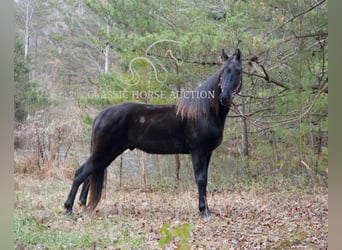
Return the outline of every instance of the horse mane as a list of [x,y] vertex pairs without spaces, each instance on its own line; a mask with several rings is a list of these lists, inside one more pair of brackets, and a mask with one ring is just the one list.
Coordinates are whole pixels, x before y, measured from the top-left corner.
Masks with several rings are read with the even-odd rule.
[[[192,96],[186,95],[182,97],[177,101],[176,106],[176,114],[181,116],[183,120],[185,118],[195,121],[200,117],[207,117],[212,110],[217,116],[219,112],[219,84],[221,75],[223,71],[232,61],[236,60],[241,61],[241,52],[238,48],[232,56],[227,56],[223,49],[221,57],[225,61],[219,70],[210,77],[201,85],[193,91],[196,95]],[[214,93],[214,95],[207,98],[203,98],[202,96],[197,96],[196,93]]]
[[202,84],[193,91],[187,92],[177,101],[176,106],[176,114],[181,116],[183,120],[185,118],[194,121],[201,117],[207,117],[212,109],[216,115],[218,115],[219,109],[219,101],[218,99],[219,87],[218,83],[221,70],[220,70],[207,79],[207,81]]

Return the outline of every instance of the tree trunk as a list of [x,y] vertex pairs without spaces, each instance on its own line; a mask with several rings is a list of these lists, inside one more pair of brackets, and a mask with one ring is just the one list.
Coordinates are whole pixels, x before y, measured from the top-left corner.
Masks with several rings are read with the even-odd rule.
[[122,176],[123,162],[123,154],[121,154],[120,157],[119,173],[119,186],[121,189],[122,185]]
[[144,189],[146,189],[146,170],[145,166],[146,158],[146,153],[142,151],[141,154],[142,152],[141,156],[142,164],[142,178],[144,186]]
[[31,4],[31,0],[27,0],[26,4],[25,19],[25,30],[24,47],[24,56],[25,60],[26,60],[28,56],[29,46],[29,42],[30,38],[29,31],[31,20],[33,12],[33,10]]
[[158,177],[158,181],[161,182],[162,174],[159,162],[159,155],[156,154],[154,157],[154,165],[157,166]]
[[[244,163],[243,168],[245,172],[245,173],[249,173],[249,159],[248,134],[247,118],[244,116],[243,115],[241,123],[242,129],[242,134],[243,148],[242,152],[243,156],[243,161]],[[244,115],[246,112],[246,105],[245,100],[242,100],[242,111]]]
[[315,149],[316,153],[315,168],[315,173],[317,176],[319,169],[319,162],[322,151],[322,134],[321,127],[319,126],[317,134],[314,138],[316,150]]
[[[181,165],[180,159],[179,155],[175,155],[176,170],[176,174],[177,186],[179,186],[180,175],[179,174],[180,169]],[[174,61],[175,65],[175,67],[177,78],[176,84],[177,92],[177,96],[180,96],[181,90],[180,84],[179,81],[179,67],[177,61]]]
[[179,173],[181,165],[180,158],[178,154],[175,155],[176,169],[176,173],[177,187],[179,184],[180,177]]
[[[110,45],[109,40],[106,44],[105,51],[105,64],[104,73],[106,73],[107,74],[109,70],[109,53]],[[109,25],[106,25],[106,32],[108,38],[109,36]]]

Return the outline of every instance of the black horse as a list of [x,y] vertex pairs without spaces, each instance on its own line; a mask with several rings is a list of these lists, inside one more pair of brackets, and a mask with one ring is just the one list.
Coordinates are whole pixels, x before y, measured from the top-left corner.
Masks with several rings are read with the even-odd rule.
[[74,201],[79,186],[84,183],[80,201],[85,205],[88,191],[90,191],[89,203],[87,207],[90,211],[94,210],[100,200],[103,186],[105,170],[113,160],[127,149],[132,150],[136,148],[152,154],[190,154],[192,161],[199,197],[199,209],[203,216],[211,216],[206,199],[206,192],[208,169],[212,151],[221,144],[225,122],[234,94],[240,91],[242,82],[242,72],[241,53],[239,49],[233,56],[227,58],[222,67],[205,82],[194,91],[190,92],[179,99],[176,104],[168,105],[153,105],[133,103],[123,103],[106,108],[95,118],[92,129],[91,146],[91,154],[85,163],[77,169],[69,195],[64,205],[67,214],[71,214]]

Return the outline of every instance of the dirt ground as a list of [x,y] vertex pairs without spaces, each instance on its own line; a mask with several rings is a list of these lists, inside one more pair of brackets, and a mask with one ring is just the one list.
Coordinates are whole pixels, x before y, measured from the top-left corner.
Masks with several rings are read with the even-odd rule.
[[[168,225],[171,230],[190,222],[193,227],[188,242],[191,249],[326,249],[328,242],[328,188],[317,188],[313,191],[308,192],[265,188],[241,188],[233,190],[215,191],[208,191],[208,202],[212,212],[211,219],[200,218],[197,207],[197,193],[194,182],[194,188],[178,190],[173,189],[165,190],[156,188],[140,189],[117,188],[113,183],[108,182],[105,197],[92,215],[85,213],[79,205],[75,203],[73,216],[67,217],[63,216],[63,204],[69,191],[71,183],[70,176],[43,176],[21,173],[15,175],[15,206],[14,219],[15,249],[161,249],[157,242],[164,236],[160,231],[164,223]],[[179,237],[173,236],[165,249],[180,249]]]

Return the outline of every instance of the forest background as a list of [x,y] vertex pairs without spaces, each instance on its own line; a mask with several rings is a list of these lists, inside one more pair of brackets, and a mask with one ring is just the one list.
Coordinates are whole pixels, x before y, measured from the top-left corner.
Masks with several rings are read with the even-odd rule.
[[[173,93],[194,89],[220,67],[222,49],[231,55],[238,46],[243,54],[243,85],[241,93],[236,96],[226,124],[222,145],[214,152],[209,172],[209,191],[220,191],[254,187],[276,190],[305,190],[309,192],[327,186],[328,156],[328,32],[327,1],[304,0],[298,1],[261,0],[257,1],[229,0],[223,1],[156,1],[152,0],[140,1],[68,1],[15,0],[15,25],[15,173],[21,176],[46,176],[71,180],[74,170],[88,157],[91,126],[93,119],[101,109],[112,104],[129,101],[159,104],[175,102],[177,98]],[[116,188],[169,190],[194,188],[193,175],[188,156],[166,156],[148,155],[137,150],[132,152],[126,152],[108,167],[112,183]]]
[[[325,1],[300,1],[296,2],[270,1],[249,2],[241,1],[183,1],[168,3],[124,1],[69,1],[45,2],[29,1],[16,1],[15,90],[16,153],[34,153],[38,164],[59,159],[83,158],[76,161],[81,162],[88,153],[91,123],[98,111],[111,104],[127,101],[154,103],[173,103],[177,97],[171,93],[194,89],[219,67],[222,48],[231,55],[238,45],[243,52],[244,68],[242,93],[235,97],[225,130],[225,138],[214,159],[221,159],[226,177],[231,176],[233,182],[247,181],[251,178],[266,181],[278,180],[280,176],[294,184],[303,185],[326,182],[328,147],[328,111],[327,107],[328,77],[327,9]],[[169,162],[172,169],[175,162]]]

